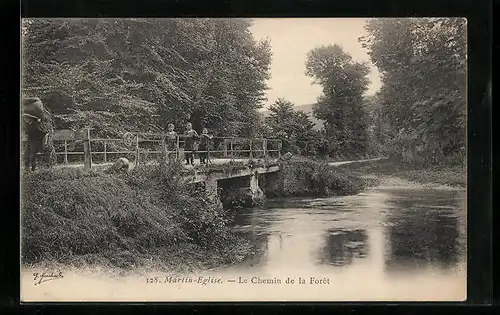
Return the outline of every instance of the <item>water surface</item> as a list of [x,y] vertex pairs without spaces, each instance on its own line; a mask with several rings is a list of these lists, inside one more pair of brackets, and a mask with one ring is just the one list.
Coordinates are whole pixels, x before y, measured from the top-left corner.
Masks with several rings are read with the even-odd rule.
[[183,276],[193,279],[215,279],[221,283],[168,283],[164,279],[173,274],[157,272],[146,277],[155,277],[164,282],[155,284],[148,283],[145,275],[119,278],[108,278],[100,274],[65,273],[64,280],[51,281],[41,286],[34,286],[29,271],[22,276],[23,299],[34,301],[283,301],[460,301],[466,299],[466,228],[465,191],[450,189],[430,189],[388,185],[353,196],[321,198],[293,198],[268,200],[263,208],[241,209],[235,215],[234,230],[254,243],[258,251],[235,266]]
[[276,274],[302,276],[308,281],[311,275],[327,277],[338,284],[332,286],[332,292],[339,292],[339,299],[346,295],[355,296],[356,292],[367,291],[359,294],[360,298],[369,300],[394,299],[410,300],[461,299],[465,297],[466,258],[466,230],[465,191],[449,189],[397,188],[379,188],[354,196],[308,199],[298,198],[269,200],[263,209],[240,210],[235,217],[235,230],[253,241],[259,249],[255,255],[241,264],[226,270],[238,274],[258,274],[265,278]]

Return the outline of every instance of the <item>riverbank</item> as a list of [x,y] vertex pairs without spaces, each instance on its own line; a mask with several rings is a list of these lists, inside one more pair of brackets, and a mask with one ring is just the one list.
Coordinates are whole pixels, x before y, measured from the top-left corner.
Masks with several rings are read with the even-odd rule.
[[294,157],[289,161],[283,163],[280,176],[282,177],[282,186],[279,190],[273,191],[266,191],[266,196],[277,197],[317,197],[354,195],[361,192],[368,187],[374,184],[374,179],[369,178],[355,174],[349,170],[339,168],[329,165],[329,163],[300,157]]
[[[263,297],[278,300],[303,300],[306,295],[318,300],[385,299],[389,300],[448,299],[460,298],[464,291],[466,281],[466,229],[465,196],[463,192],[402,188],[404,189],[376,190],[353,196],[329,198],[286,198],[269,201],[265,208],[243,209],[237,212],[235,229],[244,237],[253,241],[260,250],[251,258],[228,268],[221,267],[190,272],[163,270],[152,264],[144,264],[134,269],[123,269],[95,266],[85,266],[73,269],[63,265],[40,265],[22,269],[21,284],[23,297],[30,300],[99,301],[228,301],[257,300]],[[36,285],[32,274],[43,272],[61,274],[65,278]],[[197,279],[222,279],[223,283],[196,284],[182,281],[173,284],[168,279],[176,276]],[[172,260],[179,267],[179,258],[198,253],[180,248],[176,257],[165,255],[165,261]],[[254,277],[283,280],[280,285],[254,284]],[[300,284],[291,290],[285,279],[304,277],[308,283]],[[370,278],[370,286],[359,291],[359,278]],[[311,284],[310,277],[329,280],[329,285]],[[435,298],[436,287],[442,294]],[[249,283],[239,283],[240,277]]]
[[340,164],[337,168],[350,172],[354,175],[363,177],[370,176],[378,178],[387,177],[399,178],[410,182],[420,184],[425,186],[432,185],[439,185],[456,188],[466,188],[467,182],[466,169],[458,166],[436,167],[421,167],[406,164],[390,159],[379,160],[361,163]]
[[[237,236],[231,229],[233,209],[224,209],[218,199],[207,191],[187,184],[184,180],[181,164],[170,164],[135,168],[128,173],[110,174],[98,171],[85,171],[80,168],[52,168],[24,174],[22,190],[22,265],[28,268],[42,268],[60,265],[75,269],[101,267],[123,270],[162,270],[183,273],[189,271],[217,268],[236,263],[253,254],[256,250],[250,241]],[[341,170],[324,163],[298,158],[283,163],[283,189],[273,195],[282,197],[301,196],[316,197],[332,195],[353,195],[362,191],[369,183],[361,177],[353,176],[350,171]]]
[[22,190],[22,263],[24,267],[40,267],[61,264],[70,268],[82,268],[90,266],[98,266],[123,269],[164,270],[182,272],[199,269],[208,269],[238,262],[253,251],[251,243],[235,235],[230,229],[231,213],[223,209],[218,199],[203,190],[186,184],[181,173],[183,167],[179,165],[133,169],[129,174],[109,174],[79,169],[45,169],[24,175]]

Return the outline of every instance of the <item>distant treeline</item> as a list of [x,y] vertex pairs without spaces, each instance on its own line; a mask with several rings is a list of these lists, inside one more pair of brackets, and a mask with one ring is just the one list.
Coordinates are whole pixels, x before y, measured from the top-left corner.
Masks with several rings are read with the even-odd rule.
[[465,161],[466,115],[466,20],[457,18],[402,18],[398,19],[371,19],[366,26],[367,36],[358,39],[367,50],[373,64],[378,68],[382,78],[382,87],[376,95],[370,96],[365,95],[369,82],[367,78],[370,69],[366,64],[357,62],[338,45],[333,45],[318,47],[309,52],[306,64],[306,74],[314,79],[324,90],[313,108],[313,116],[324,122],[322,130],[314,130],[312,121],[304,112],[294,111],[294,104],[282,98],[270,107],[266,125],[268,134],[275,134],[284,139],[286,148],[302,155],[326,155],[336,158],[347,158],[388,155],[406,163],[425,165],[463,165]]
[[465,161],[466,75],[466,21],[458,18],[403,18],[399,19],[371,19],[366,26],[367,35],[359,39],[382,76],[382,87],[376,95],[367,97],[369,67],[364,63],[357,62],[337,44],[318,47],[308,53],[304,71],[324,90],[313,108],[314,119],[324,122],[318,131],[308,114],[294,110],[294,104],[283,98],[271,105],[268,117],[263,118],[258,111],[263,105],[272,54],[269,41],[255,42],[250,31],[251,19],[140,19],[30,20],[23,24],[23,87],[49,87],[33,92],[47,103],[55,115],[57,128],[90,126],[103,136],[113,136],[128,131],[151,131],[163,128],[173,122],[180,129],[185,121],[191,121],[196,129],[207,127],[215,134],[230,136],[263,136],[284,139],[284,149],[301,155],[343,158],[389,155],[399,158],[405,162],[426,164],[461,163]]

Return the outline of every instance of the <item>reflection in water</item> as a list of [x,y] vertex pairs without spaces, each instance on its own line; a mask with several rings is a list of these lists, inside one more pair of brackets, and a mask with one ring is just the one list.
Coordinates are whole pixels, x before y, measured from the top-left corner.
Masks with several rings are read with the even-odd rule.
[[268,235],[262,234],[258,234],[254,231],[250,230],[240,232],[240,235],[253,243],[255,250],[254,254],[253,254],[245,261],[245,265],[252,267],[255,266],[259,266],[265,263],[267,259],[268,255],[268,248],[269,242]]
[[265,231],[270,224],[270,222],[266,220],[262,220],[262,216],[256,215],[255,212],[259,209],[240,209],[238,213],[234,218],[235,229],[239,235],[250,241],[254,245],[255,251],[245,263],[249,266],[253,266],[260,265],[266,261],[268,245],[269,239],[268,241],[269,234]]
[[451,267],[458,262],[461,248],[460,244],[459,219],[457,213],[464,210],[455,208],[453,203],[456,197],[456,192],[452,191],[425,191],[419,192],[412,191],[408,192],[399,192],[397,196],[389,201],[390,212],[387,216],[387,234],[389,239],[390,249],[385,268],[390,271],[404,270],[421,266],[432,265],[436,267],[447,268]]
[[351,272],[368,275],[374,279],[392,279],[379,281],[396,281],[393,275],[400,279],[415,276],[433,279],[438,275],[443,275],[460,270],[465,259],[465,192],[461,191],[418,189],[390,189],[384,188],[353,196],[310,199],[291,198],[268,200],[264,208],[258,209],[239,209],[235,215],[235,230],[253,242],[258,250],[249,260],[234,268],[241,272],[256,273],[263,272],[268,274],[300,272],[300,270],[340,276]]
[[[121,282],[123,278],[102,281],[103,276],[90,273],[80,276],[68,272],[64,277],[93,288],[84,292],[80,290],[64,290],[67,286],[49,283],[38,288],[33,286],[32,269],[24,273],[21,286],[47,301],[55,296],[65,297],[70,301],[78,300],[93,301],[100,301],[104,295],[117,302],[141,299],[159,301],[263,301],[402,301],[463,301],[466,297],[465,241],[466,231],[465,192],[415,189],[390,189],[386,187],[369,191],[355,196],[307,199],[268,200],[264,209],[238,209],[235,214],[234,229],[253,243],[257,249],[252,258],[235,266],[190,275],[195,278],[200,276],[227,279],[228,283],[209,285],[181,284],[154,286],[147,284],[143,276],[134,277]],[[308,283],[291,285],[234,284],[240,277],[247,280],[257,276],[262,279],[287,278],[303,278]],[[311,278],[328,280],[328,284],[311,284]],[[165,277],[164,271],[150,275],[159,279]],[[39,293],[46,288],[53,291],[49,294]]]
[[325,236],[325,244],[320,252],[319,262],[336,266],[343,266],[351,264],[355,258],[363,258],[367,256],[368,250],[368,243],[367,245],[368,238],[365,230],[344,231],[337,229],[329,229]]

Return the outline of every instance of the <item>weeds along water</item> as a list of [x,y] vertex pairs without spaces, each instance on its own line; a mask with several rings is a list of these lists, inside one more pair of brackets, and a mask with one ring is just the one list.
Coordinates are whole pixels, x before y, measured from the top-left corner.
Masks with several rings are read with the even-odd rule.
[[[188,183],[185,179],[183,166],[177,163],[160,163],[135,168],[127,173],[113,174],[95,170],[87,171],[76,168],[52,168],[24,174],[22,178],[22,207],[21,211],[22,233],[22,263],[26,265],[52,262],[75,266],[97,265],[124,268],[155,266],[161,269],[190,268],[208,268],[237,262],[254,251],[250,241],[236,235],[231,228],[233,209],[224,209],[217,198],[206,191]],[[281,194],[285,196],[307,196],[346,195],[359,193],[366,185],[360,178],[323,163],[302,160],[293,161],[283,166],[284,188]]]
[[126,268],[139,265],[151,259],[161,261],[179,256],[179,251],[202,253],[194,256],[196,261],[210,261],[210,256],[216,256],[220,262],[230,262],[239,250],[231,250],[234,246],[245,247],[245,243],[233,236],[228,224],[231,218],[229,211],[223,209],[213,196],[186,183],[183,179],[181,165],[169,164],[135,169],[126,174],[114,174],[76,169],[47,169],[24,175],[22,182],[22,264],[31,264],[43,261],[52,261],[69,264],[102,264]]

